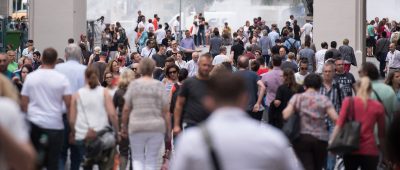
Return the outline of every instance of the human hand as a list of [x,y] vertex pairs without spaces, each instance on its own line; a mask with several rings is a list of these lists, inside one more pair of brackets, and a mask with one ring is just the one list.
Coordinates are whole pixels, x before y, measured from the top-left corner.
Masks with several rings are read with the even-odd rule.
[[255,104],[252,111],[254,112],[258,112],[260,109],[260,104]]
[[95,129],[89,128],[87,133],[86,134],[85,140],[90,140],[88,141],[93,140],[95,139],[97,135],[95,131],[93,130]]
[[176,136],[180,134],[182,130],[181,129],[178,125],[177,127],[174,127],[173,130],[173,135]]

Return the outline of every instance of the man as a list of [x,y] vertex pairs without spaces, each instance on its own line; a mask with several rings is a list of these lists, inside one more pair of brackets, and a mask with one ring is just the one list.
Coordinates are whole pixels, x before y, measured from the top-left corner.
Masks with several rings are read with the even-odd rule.
[[281,69],[283,70],[287,69],[291,69],[294,73],[298,72],[298,66],[296,61],[295,54],[291,52],[289,52],[287,60],[282,63],[281,65]]
[[279,50],[279,57],[283,60],[281,61],[285,61],[287,59],[287,55],[286,51],[284,47],[281,47]]
[[103,79],[104,77],[103,76],[105,71],[107,67],[106,59],[107,57],[107,53],[105,52],[101,52],[99,57],[99,61],[96,62],[91,65],[92,67],[98,71],[99,75],[99,77],[98,78],[100,83],[103,83],[104,80]]
[[13,72],[11,72],[6,68],[8,68],[9,60],[7,57],[8,56],[4,53],[1,53],[0,51],[0,73],[7,77],[10,80],[15,76]]
[[275,39],[275,44],[271,49],[271,54],[274,55],[279,55],[279,52],[280,48],[283,48],[281,47],[285,48],[285,49],[288,54],[289,50],[290,49],[286,49],[288,48],[282,44],[284,43],[279,39],[277,39],[276,41]]
[[[81,50],[79,46],[75,44],[69,44],[65,49],[65,54],[66,62],[61,64],[56,64],[55,70],[64,75],[68,80],[71,87],[71,93],[75,93],[81,88],[85,85],[85,74],[86,66],[82,65],[80,61],[82,54]],[[67,160],[68,149],[70,149],[71,170],[79,170],[80,164],[83,159],[83,150],[78,147],[74,145],[70,145],[68,141],[68,136],[70,132],[71,127],[69,125],[66,112],[69,109],[63,108],[63,120],[65,129],[64,138],[64,144],[60,161],[60,168],[63,169]]]
[[187,30],[185,32],[185,36],[186,36],[185,38],[181,40],[180,45],[180,46],[183,50],[184,53],[186,57],[185,58],[186,61],[190,61],[191,60],[191,56],[194,51],[196,51],[195,46],[194,39],[191,37],[190,32],[191,31]]
[[156,67],[163,68],[164,68],[165,64],[165,59],[167,58],[166,53],[166,48],[163,44],[159,45],[159,51],[155,54],[152,56],[152,58],[156,63]]
[[249,46],[247,46],[246,49],[246,51],[244,55],[248,57],[250,59],[255,59],[255,56],[253,52],[252,54],[252,48]]
[[212,64],[214,66],[220,64],[224,62],[228,62],[226,61],[230,62],[230,59],[228,55],[227,57],[227,48],[225,46],[221,46],[219,50],[220,52],[220,54],[214,57]]
[[234,73],[238,75],[245,81],[246,88],[248,93],[248,102],[247,106],[245,110],[249,115],[251,117],[255,119],[256,120],[261,121],[263,112],[261,109],[261,103],[264,96],[265,91],[265,87],[259,76],[254,72],[250,70],[249,69],[249,58],[245,56],[240,56],[238,62],[238,69],[240,70]]
[[321,74],[322,74],[323,68],[325,61],[325,55],[328,49],[328,45],[327,42],[323,42],[322,41],[321,46],[322,49],[318,51],[315,55],[316,61],[316,72],[314,73]]
[[67,42],[69,43],[67,45],[73,44],[74,43],[74,39],[73,38],[69,38]]
[[158,45],[162,44],[162,40],[166,37],[166,32],[163,28],[162,30],[162,25],[160,25],[162,24],[158,25],[159,30],[158,28],[155,32],[156,40]]
[[350,70],[351,65],[357,66],[357,62],[355,57],[354,50],[350,45],[349,47],[349,41],[348,39],[344,39],[343,41],[343,45],[339,47],[339,51],[341,54],[341,56],[345,62],[344,68],[346,72],[349,72]]
[[[34,146],[37,151],[45,147],[46,151],[44,157],[43,167],[48,169],[55,170],[59,169],[60,152],[61,154],[64,138],[64,132],[63,113],[67,113],[67,118],[69,114],[70,101],[72,92],[68,78],[62,74],[54,70],[57,60],[57,53],[55,49],[51,48],[48,48],[43,51],[42,63],[43,61],[42,67],[36,71],[29,74],[24,83],[21,93],[21,107],[23,112],[27,113],[27,118],[31,125],[31,140]],[[47,142],[43,145],[43,136],[47,136]],[[66,110],[63,109],[65,103]]]
[[175,39],[178,40],[180,39],[180,18],[181,20],[180,16],[177,16],[175,22],[174,20],[172,27],[173,25],[172,30],[173,30],[175,35]]
[[281,34],[283,36],[284,34],[288,35],[286,34],[291,33],[293,32],[293,28],[291,26],[292,22],[288,21],[286,21],[285,25],[286,26],[282,28],[280,36]]
[[169,47],[168,41],[169,42],[171,42],[175,40],[175,39],[172,35],[171,30],[167,30],[166,33],[166,35],[164,39],[162,39],[162,43],[164,46]]
[[316,70],[316,64],[315,53],[310,47],[310,42],[305,42],[304,45],[305,48],[301,49],[299,52],[299,59],[307,59],[308,63],[308,72],[312,73],[313,72]]
[[387,73],[391,73],[392,72],[400,69],[400,51],[396,50],[396,45],[395,43],[391,43],[389,47],[389,52],[388,52],[386,60],[387,64],[386,64],[387,66],[385,70],[389,72]]
[[39,51],[35,51],[33,54],[33,61],[32,66],[34,70],[38,69],[40,67],[41,63],[41,55]]
[[[343,94],[343,90],[341,90],[339,84],[335,82],[333,78],[335,74],[335,65],[331,63],[328,63],[323,65],[323,71],[322,75],[323,79],[323,84],[320,89],[320,94],[324,95],[328,97],[332,103],[337,113],[341,112],[340,111],[342,102],[345,95]],[[336,158],[336,156],[330,153],[328,153],[326,170],[333,170],[335,166]],[[326,122],[328,122],[328,130],[330,136],[333,131],[334,125],[330,119],[326,118]]]
[[[232,74],[218,76],[212,79],[208,87],[209,91],[207,99],[207,104],[210,108],[214,108],[214,111],[208,120],[203,125],[188,130],[179,138],[175,156],[171,163],[171,170],[204,170],[225,169],[234,170],[257,169],[292,170],[301,169],[294,164],[295,156],[289,152],[288,148],[289,144],[285,136],[279,131],[268,125],[260,126],[260,123],[248,117],[243,109],[247,107],[247,90],[245,81],[239,75]],[[215,158],[211,157],[214,152]],[[215,167],[218,163],[219,168]]]
[[276,27],[273,27],[272,30],[268,35],[268,36],[271,40],[272,44],[272,46],[275,46],[276,44],[276,40],[279,39],[279,35],[278,31]]
[[198,64],[199,54],[198,52],[194,52],[193,54],[192,52],[192,60],[190,60],[187,64],[188,73],[188,77],[193,77],[197,75],[198,68]]
[[344,70],[344,60],[340,58],[339,58],[335,61],[336,73],[334,77],[334,78],[337,83],[339,83],[341,89],[344,91],[345,97],[349,96],[353,96],[354,83],[356,82],[354,76],[353,77],[352,73],[346,72]]
[[[24,116],[20,111],[20,107],[15,101],[10,98],[4,97],[0,97],[0,137],[1,141],[0,146],[0,169],[5,170],[11,169],[30,170],[34,170],[35,168],[36,154],[29,140],[28,128],[27,128]],[[0,75],[0,79],[4,79],[2,75]],[[11,82],[5,82],[11,86]],[[17,93],[15,89],[15,91],[9,93]]]
[[215,28],[214,33],[215,36],[210,39],[210,46],[209,51],[213,58],[217,55],[219,54],[219,50],[222,45],[223,42],[221,37],[220,36],[218,29],[216,29]]
[[293,15],[290,15],[289,19],[286,21],[290,23],[290,25],[294,25],[294,23],[295,19]]
[[165,71],[162,71],[165,69],[170,66],[175,65],[175,59],[173,57],[169,57],[165,59],[165,66],[162,68],[155,69],[153,74],[153,78],[158,80],[161,81],[165,78],[166,74],[165,76]]
[[387,53],[389,52],[389,48],[390,42],[389,38],[387,38],[387,34],[384,30],[382,33],[382,38],[381,38],[377,41],[376,46],[375,52],[378,60],[380,62],[379,69],[381,77],[385,77],[385,70],[384,72],[386,65],[386,61]]
[[31,58],[33,53],[33,52],[38,51],[33,45],[34,45],[34,41],[32,40],[28,40],[27,42],[27,46],[22,52],[22,56],[27,56]]
[[294,39],[297,39],[295,40],[300,41],[301,30],[297,22],[297,20],[294,20],[293,23],[293,27]]
[[284,42],[284,46],[288,49],[289,49],[289,52],[293,52],[296,56],[298,52],[298,50],[301,46],[300,41],[299,41],[295,39],[294,40],[293,33],[290,32],[288,36],[289,38]]
[[267,30],[263,30],[262,32],[263,36],[261,37],[259,41],[259,45],[261,48],[262,53],[262,57],[265,59],[266,63],[269,63],[270,61],[270,50],[273,46],[272,40],[271,40],[269,36],[268,38],[268,34]]
[[396,95],[392,87],[389,86],[379,80],[379,72],[377,68],[374,64],[370,62],[366,62],[361,66],[360,73],[360,77],[362,77],[367,76],[372,82],[372,87],[373,91],[371,94],[371,98],[377,100],[384,105],[385,111],[385,116],[386,122],[385,120],[386,127],[390,124],[393,119],[394,114],[399,110],[398,103],[397,98],[396,100]]
[[155,30],[152,19],[148,19],[148,23],[146,24],[145,29],[147,32],[150,32],[150,29],[154,31]]
[[305,59],[304,59],[300,61],[299,68],[300,69],[299,72],[295,73],[295,79],[297,84],[302,85],[304,84],[304,80],[307,75],[309,74],[308,69],[308,61]]
[[280,67],[282,62],[281,58],[278,56],[273,56],[272,61],[273,69],[268,72],[264,74],[260,75],[262,76],[262,79],[261,79],[264,84],[266,88],[266,99],[265,103],[267,107],[266,109],[267,111],[269,107],[271,102],[274,100],[275,100],[277,90],[280,85],[282,85],[283,81],[283,72]]
[[7,55],[9,63],[7,69],[7,70],[11,72],[15,72],[18,68],[18,64],[19,63],[15,62],[16,53],[14,52],[16,51],[10,50],[8,52],[7,50]]
[[153,27],[154,25],[154,29],[156,32],[159,28],[157,27],[159,26],[158,23],[159,19],[160,19],[157,14],[154,14],[154,19],[152,21]]
[[207,53],[202,55],[199,59],[199,68],[196,77],[189,78],[185,80],[182,86],[178,95],[174,112],[174,126],[173,131],[174,135],[178,135],[181,132],[182,128],[184,129],[195,126],[204,121],[209,115],[209,113],[206,109],[203,103],[206,91],[207,91],[206,84],[207,80],[209,80],[209,74],[211,70],[212,65],[212,56]]
[[235,65],[237,62],[237,60],[239,56],[244,54],[245,50],[244,45],[242,40],[239,39],[241,38],[236,38],[235,37],[233,45],[234,44],[231,48],[231,54],[233,51],[233,58]]
[[335,41],[331,41],[330,45],[331,47],[332,48],[328,50],[325,54],[325,58],[324,60],[326,61],[331,58],[336,59],[340,57],[341,57],[340,51],[336,49],[337,47],[337,42]]
[[301,32],[305,34],[303,35],[308,35],[312,37],[313,25],[311,24],[311,20],[306,20],[305,26],[304,24],[302,28],[301,27]]

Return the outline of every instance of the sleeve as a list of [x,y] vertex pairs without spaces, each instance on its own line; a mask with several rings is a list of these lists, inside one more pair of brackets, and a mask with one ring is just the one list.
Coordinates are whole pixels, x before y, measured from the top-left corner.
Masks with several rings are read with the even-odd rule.
[[31,91],[30,88],[31,87],[29,79],[29,75],[28,75],[24,83],[22,88],[21,93],[22,96],[26,96],[29,97],[29,92]]
[[189,93],[189,89],[188,87],[190,83],[190,79],[186,79],[188,80],[185,80],[178,93],[178,96],[187,98]]
[[132,107],[131,103],[134,91],[134,87],[133,83],[130,83],[124,96],[125,104],[127,106],[129,107],[127,108],[132,108]]
[[64,79],[63,86],[64,88],[63,95],[72,95],[73,93],[73,91],[70,83],[68,79],[65,77]]
[[283,89],[284,91],[283,85],[282,85],[278,87],[276,94],[276,98],[274,99],[282,101],[283,95]]
[[378,135],[382,135],[379,137],[383,137],[385,136],[381,136],[385,134],[385,114],[384,107],[383,105],[379,103],[380,107],[376,110],[378,110],[377,118],[378,132],[379,132]]
[[[353,75],[351,74],[350,73],[352,84],[353,85],[355,85],[353,84],[357,82],[356,81]],[[351,86],[351,88],[352,88],[352,87]]]
[[350,101],[350,97],[349,99],[348,97],[344,99],[342,105],[341,110],[340,108],[340,113],[338,119],[336,123],[337,126],[342,127],[343,127],[344,123],[346,122],[346,118],[348,114],[347,111],[348,106],[349,108]]
[[295,108],[296,104],[296,101],[299,96],[298,94],[294,94],[296,95],[292,96],[288,103],[289,104],[293,105]]

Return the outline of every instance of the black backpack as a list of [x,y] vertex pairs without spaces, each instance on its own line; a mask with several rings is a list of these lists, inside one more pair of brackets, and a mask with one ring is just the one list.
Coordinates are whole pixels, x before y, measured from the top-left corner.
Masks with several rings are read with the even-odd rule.
[[177,100],[178,94],[180,88],[180,84],[179,86],[176,82],[174,85],[174,86],[176,90],[172,93],[171,100],[170,109],[170,113],[174,113],[175,105]]
[[288,40],[290,39],[286,40],[287,41],[288,41],[290,45],[289,52],[293,52],[296,56],[297,54],[297,48],[295,46],[295,42],[296,44],[297,40],[293,40],[295,41],[292,43]]

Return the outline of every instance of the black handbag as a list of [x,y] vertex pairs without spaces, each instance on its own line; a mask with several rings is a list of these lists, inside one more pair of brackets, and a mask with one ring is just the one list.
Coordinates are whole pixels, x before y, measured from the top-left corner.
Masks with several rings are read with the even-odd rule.
[[301,122],[301,118],[299,112],[300,108],[300,104],[301,100],[299,99],[301,94],[297,97],[295,104],[295,113],[289,117],[289,118],[284,124],[282,130],[287,137],[288,137],[289,141],[293,142],[295,140],[300,136]]
[[350,102],[347,111],[348,116],[347,114],[346,122],[343,127],[338,133],[331,143],[328,147],[328,150],[334,153],[341,154],[345,154],[350,153],[359,149],[360,132],[361,128],[361,123],[356,121],[355,122],[355,118],[354,113],[355,115],[354,106],[354,99],[350,97]]

